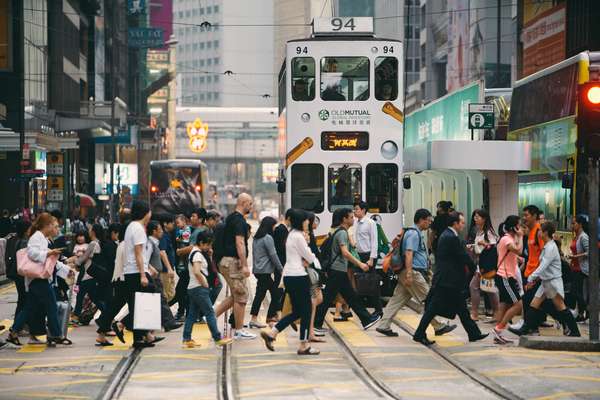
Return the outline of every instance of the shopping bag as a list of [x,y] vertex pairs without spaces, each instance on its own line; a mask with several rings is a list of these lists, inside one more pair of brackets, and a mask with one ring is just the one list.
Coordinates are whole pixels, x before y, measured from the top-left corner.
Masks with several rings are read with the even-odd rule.
[[482,276],[480,283],[480,287],[481,291],[489,293],[497,293],[498,291],[496,287],[494,278],[490,279],[484,278]]
[[134,322],[134,330],[161,330],[161,294],[159,293],[136,292],[135,295]]

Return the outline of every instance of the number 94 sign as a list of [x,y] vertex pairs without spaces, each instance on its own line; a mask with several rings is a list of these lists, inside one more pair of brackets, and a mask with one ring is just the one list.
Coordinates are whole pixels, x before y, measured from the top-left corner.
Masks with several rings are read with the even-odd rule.
[[346,34],[373,34],[373,19],[369,17],[335,17],[333,18],[316,18],[313,22],[313,33],[316,35]]

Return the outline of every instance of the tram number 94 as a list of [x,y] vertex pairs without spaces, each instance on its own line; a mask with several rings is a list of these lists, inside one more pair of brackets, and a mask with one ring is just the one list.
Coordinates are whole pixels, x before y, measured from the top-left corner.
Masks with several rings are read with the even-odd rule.
[[297,46],[296,49],[296,54],[308,54],[308,48],[306,46],[304,47]]
[[354,31],[356,28],[354,18],[351,18],[344,22],[344,20],[340,18],[332,18],[331,21],[332,26],[333,26],[332,30],[335,31],[339,31],[345,28],[349,29],[350,31]]
[[383,46],[383,48],[382,49],[384,54],[394,53],[394,47],[392,46]]

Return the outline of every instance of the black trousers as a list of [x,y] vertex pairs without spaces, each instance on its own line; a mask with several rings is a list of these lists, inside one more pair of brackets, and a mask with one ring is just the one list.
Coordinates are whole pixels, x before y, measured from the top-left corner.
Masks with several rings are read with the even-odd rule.
[[276,295],[276,299],[272,300],[275,304],[275,311],[276,313],[282,310],[283,306],[284,295],[285,293],[284,289],[279,287],[282,279],[282,274],[279,270],[275,269],[274,274],[273,284],[274,292]]
[[[372,304],[376,312],[382,313],[383,309],[380,292],[375,296],[362,296],[366,304]],[[367,263],[371,257],[370,258],[370,253],[358,253],[359,257],[362,262]],[[369,273],[374,274],[378,274],[375,267],[377,260],[374,260],[374,265],[370,268]]]
[[[522,298],[523,304],[523,319],[527,321],[527,315],[530,311],[530,305],[535,296],[535,294],[540,286],[542,281],[538,281],[530,290],[526,290]],[[556,321],[561,321],[562,317],[561,313],[555,308],[552,299],[545,299],[541,307],[541,311],[552,316]],[[524,282],[527,282],[526,278],[524,278]]]
[[278,296],[278,288],[274,286],[274,282],[270,274],[264,273],[260,273],[258,274],[254,274],[257,280],[257,286],[250,313],[253,316],[257,316],[261,305],[266,295],[267,291],[271,294],[271,302],[268,309],[267,316],[268,320],[276,315],[279,301]]
[[587,310],[587,304],[586,299],[587,295],[586,290],[586,280],[589,278],[582,272],[581,271],[573,273],[572,291],[575,298],[576,305],[580,316]]
[[[127,302],[129,310],[129,314],[132,322],[134,321],[135,305],[135,292],[146,292],[155,293],[155,288],[153,285],[153,280],[147,272],[145,275],[149,282],[147,287],[142,287],[140,280],[140,273],[133,274],[125,274],[125,283],[127,294]],[[137,330],[133,329],[134,342],[138,342],[142,341],[147,331],[143,330]]]
[[104,333],[108,332],[112,329],[111,326],[113,319],[127,302],[128,296],[127,287],[124,281],[116,281],[112,283],[112,289],[110,293],[111,295],[107,302],[107,307],[101,312],[100,316],[95,320],[98,327],[97,332],[100,333]]
[[433,293],[432,296],[440,296],[436,299],[434,298],[427,302],[424,312],[417,329],[414,334],[415,338],[420,339],[426,337],[426,329],[437,314],[436,303],[438,304],[445,301],[442,299],[448,299],[447,301],[455,305],[456,309],[455,310],[470,340],[476,338],[482,334],[476,323],[471,319],[469,310],[468,310],[466,301],[460,292],[454,289],[444,288],[435,288],[437,293]]
[[308,276],[285,276],[284,281],[287,293],[289,294],[292,306],[292,312],[281,319],[274,327],[280,332],[287,328],[290,324],[300,318],[300,328],[299,337],[300,341],[307,341],[308,339],[312,307],[310,291],[310,281]]
[[364,305],[357,295],[352,287],[346,272],[331,270],[329,270],[327,282],[324,291],[324,301],[318,306],[315,318],[314,327],[321,328],[325,318],[328,309],[339,292],[350,307],[359,318],[364,326],[371,320],[371,315],[366,309]]
[[167,327],[171,326],[175,323],[175,319],[167,302],[163,292],[163,286],[162,281],[159,276],[152,279],[155,289],[155,293],[160,293],[161,297],[161,324],[163,327]]
[[187,289],[190,280],[188,268],[178,268],[177,271],[179,279],[176,286],[176,290],[174,298],[169,302],[169,306],[174,305],[176,302],[178,305],[178,309],[177,313],[178,317],[180,317],[186,314],[188,306]]

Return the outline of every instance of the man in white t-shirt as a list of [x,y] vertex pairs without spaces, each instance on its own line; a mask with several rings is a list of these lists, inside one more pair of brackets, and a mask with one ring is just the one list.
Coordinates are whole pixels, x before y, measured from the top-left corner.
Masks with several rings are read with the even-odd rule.
[[[128,296],[128,306],[132,321],[134,320],[135,302],[135,292],[154,292],[151,282],[151,278],[149,274],[149,261],[152,247],[148,245],[148,241],[145,228],[151,217],[151,213],[147,203],[140,201],[134,201],[131,210],[132,221],[127,227],[124,238],[124,252],[125,256],[124,269],[125,283]],[[147,331],[137,330],[133,330],[134,340],[133,346],[137,348],[150,347],[154,347],[153,341],[143,341]]]

